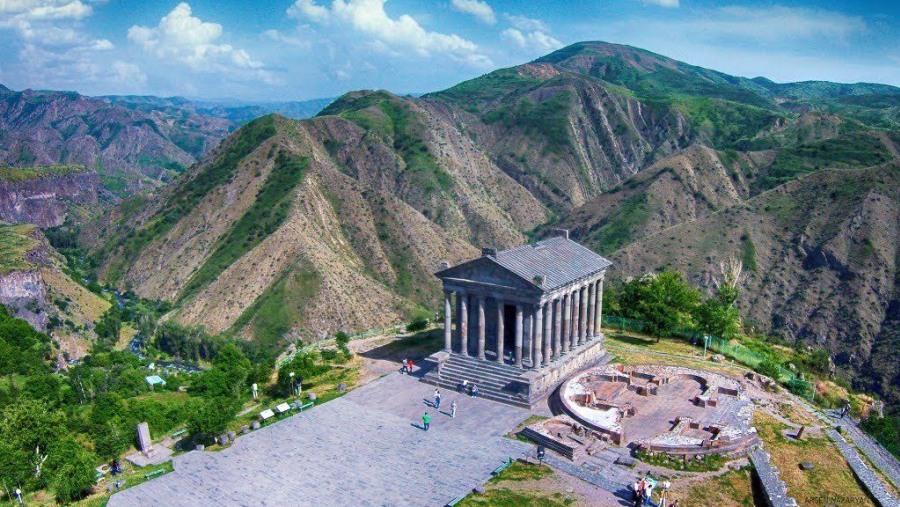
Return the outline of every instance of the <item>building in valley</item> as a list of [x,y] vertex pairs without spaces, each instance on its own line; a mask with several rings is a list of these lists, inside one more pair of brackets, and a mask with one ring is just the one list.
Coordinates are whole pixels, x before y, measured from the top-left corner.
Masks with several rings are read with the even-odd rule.
[[464,381],[477,383],[481,395],[498,401],[530,407],[573,372],[596,362],[605,354],[601,329],[602,300],[605,272],[613,263],[568,238],[568,231],[557,231],[557,235],[535,243],[501,251],[485,248],[481,257],[450,267],[445,263],[436,275],[442,280],[444,289],[445,319],[444,350],[428,357],[431,368],[424,378],[426,382],[453,388]]

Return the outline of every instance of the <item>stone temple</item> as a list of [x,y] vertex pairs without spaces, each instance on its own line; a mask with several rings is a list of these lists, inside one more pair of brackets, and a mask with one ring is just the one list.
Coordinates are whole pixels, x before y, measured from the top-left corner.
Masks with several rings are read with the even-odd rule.
[[443,281],[445,310],[444,349],[426,359],[431,367],[423,381],[454,390],[464,381],[477,383],[481,396],[501,402],[530,408],[572,373],[598,362],[605,354],[601,324],[604,273],[613,263],[568,238],[568,231],[559,230],[554,237],[508,250],[484,248],[481,257],[451,267],[445,262],[436,276]]

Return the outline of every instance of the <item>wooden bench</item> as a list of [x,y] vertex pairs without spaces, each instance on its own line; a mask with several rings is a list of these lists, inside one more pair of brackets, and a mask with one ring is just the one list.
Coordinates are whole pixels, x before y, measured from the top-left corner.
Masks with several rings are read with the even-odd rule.
[[171,435],[171,438],[177,438],[186,434],[187,433],[187,429],[182,429],[175,432]]
[[461,496],[454,499],[445,506],[448,507],[453,507],[460,503],[465,497]]
[[144,478],[148,480],[166,473],[166,469],[160,469],[144,474]]
[[495,476],[499,474],[509,467],[513,462],[513,460],[510,456],[504,463],[492,471],[491,474]]
[[306,403],[299,406],[298,409],[298,410],[302,412],[305,409],[309,408],[314,407],[314,401],[310,401]]

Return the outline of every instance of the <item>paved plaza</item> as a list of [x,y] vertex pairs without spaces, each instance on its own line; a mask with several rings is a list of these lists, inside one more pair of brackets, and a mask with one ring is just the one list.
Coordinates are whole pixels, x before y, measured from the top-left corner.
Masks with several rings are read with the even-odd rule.
[[[173,472],[110,497],[109,507],[248,506],[440,506],[484,483],[491,472],[508,457],[518,458],[533,446],[502,436],[530,415],[526,410],[444,391],[440,414],[425,403],[431,399],[434,388],[411,377],[394,373],[357,389],[347,395],[237,439],[231,447],[219,452],[193,451],[175,458]],[[420,430],[421,416],[427,410],[432,416],[431,431]],[[449,418],[450,403],[456,398],[459,407],[456,419]]]

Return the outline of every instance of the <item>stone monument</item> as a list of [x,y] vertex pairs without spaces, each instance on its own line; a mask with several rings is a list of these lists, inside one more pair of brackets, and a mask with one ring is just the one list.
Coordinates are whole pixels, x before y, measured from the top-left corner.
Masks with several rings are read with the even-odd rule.
[[137,425],[137,435],[141,453],[146,457],[150,457],[154,455],[155,451],[153,447],[148,424],[147,422],[142,422]]

